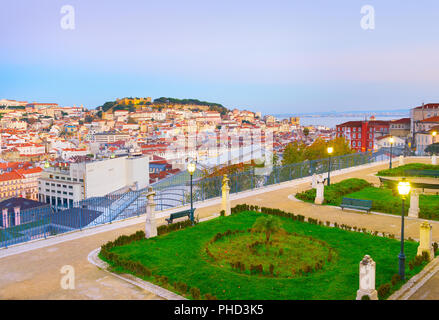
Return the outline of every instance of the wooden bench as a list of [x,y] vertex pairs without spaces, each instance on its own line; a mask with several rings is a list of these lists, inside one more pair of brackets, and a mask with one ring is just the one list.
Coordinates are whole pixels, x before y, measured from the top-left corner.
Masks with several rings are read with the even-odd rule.
[[372,200],[365,200],[349,198],[344,197],[342,200],[341,207],[343,211],[344,208],[355,209],[364,210],[368,212],[370,212],[370,211],[372,207]]
[[411,176],[422,176],[435,177],[435,178],[439,177],[439,170],[406,170],[405,173],[406,175]]
[[[165,219],[168,223],[169,224],[171,224],[175,218],[176,219],[181,218],[187,216],[190,220],[191,213],[191,209],[187,209],[189,210],[186,210],[174,213],[171,213],[169,218]],[[192,209],[195,210],[195,209],[196,208]]]

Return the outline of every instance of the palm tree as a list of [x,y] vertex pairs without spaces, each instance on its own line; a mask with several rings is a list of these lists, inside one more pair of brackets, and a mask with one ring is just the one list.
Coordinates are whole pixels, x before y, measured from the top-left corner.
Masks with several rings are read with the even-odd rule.
[[253,225],[253,228],[258,231],[264,232],[266,236],[266,243],[268,243],[270,238],[271,234],[275,233],[280,230],[282,225],[280,220],[274,217],[274,216],[269,215],[267,216],[263,216],[258,218]]

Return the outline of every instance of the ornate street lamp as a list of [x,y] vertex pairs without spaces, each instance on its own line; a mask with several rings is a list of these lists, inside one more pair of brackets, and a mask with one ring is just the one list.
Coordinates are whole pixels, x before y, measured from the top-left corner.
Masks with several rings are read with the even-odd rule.
[[196,164],[192,160],[190,161],[189,161],[187,165],[187,169],[190,175],[190,196],[191,210],[190,219],[192,222],[193,225],[194,223],[194,219],[193,200],[193,173],[195,172],[196,168]]
[[435,131],[432,132],[432,138],[433,136],[432,141],[433,145],[435,142],[435,138],[437,134],[437,132]]
[[399,182],[397,187],[402,199],[401,228],[401,250],[399,256],[398,255],[399,261],[399,274],[402,280],[406,279],[405,278],[405,265],[404,244],[404,213],[405,215],[404,208],[404,204],[406,197],[410,192],[411,187],[409,182],[405,181],[405,178],[404,178]]
[[328,147],[327,150],[328,156],[329,154],[328,163],[329,161],[328,170],[328,187],[330,184],[330,179],[331,163],[331,154],[332,154],[334,150],[333,147]]
[[390,150],[389,169],[392,169],[392,149],[394,141],[394,139],[395,138],[391,137],[389,139],[390,146]]

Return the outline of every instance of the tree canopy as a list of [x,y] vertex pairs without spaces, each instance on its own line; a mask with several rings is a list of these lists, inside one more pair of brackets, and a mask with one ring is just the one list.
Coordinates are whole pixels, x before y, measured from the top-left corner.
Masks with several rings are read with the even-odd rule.
[[304,143],[300,141],[295,141],[287,145],[284,151],[283,156],[282,164],[285,165],[300,162],[307,160],[312,160],[324,158],[328,157],[327,148],[330,146],[334,148],[333,156],[338,156],[348,154],[356,152],[351,149],[347,141],[343,137],[339,137],[327,142],[328,141],[318,138],[309,147]]
[[434,143],[429,145],[425,148],[425,152],[432,154],[436,154],[435,155],[439,154],[439,143]]

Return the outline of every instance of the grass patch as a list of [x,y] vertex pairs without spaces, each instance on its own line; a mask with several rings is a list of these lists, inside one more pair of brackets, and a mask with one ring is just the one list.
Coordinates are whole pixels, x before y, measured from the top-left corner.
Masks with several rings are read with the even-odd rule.
[[250,275],[256,273],[265,276],[290,278],[304,275],[309,272],[318,272],[324,264],[332,261],[334,255],[332,250],[325,242],[316,240],[310,237],[306,237],[296,234],[290,234],[284,231],[273,234],[269,243],[265,243],[265,234],[258,232],[253,232],[235,233],[221,238],[208,244],[207,249],[212,259],[208,259],[211,263],[217,266],[230,266],[232,271]]
[[[371,186],[371,184],[365,180],[361,179],[354,178],[350,178],[337,183],[332,184],[324,187],[324,200],[323,204],[339,206],[341,203],[343,196],[365,188]],[[314,203],[316,195],[316,189],[312,189],[296,194],[296,198],[300,199],[307,202]]]
[[[150,239],[137,240],[127,244],[111,248],[110,252],[141,266],[147,267],[149,272],[141,278],[158,284],[193,299],[192,292],[198,296],[215,296],[220,299],[330,299],[355,299],[358,287],[359,271],[359,263],[365,254],[369,254],[377,263],[376,288],[390,281],[393,275],[398,272],[398,255],[400,248],[400,241],[357,232],[351,232],[343,230],[281,217],[282,227],[287,233],[306,238],[310,237],[315,241],[323,241],[328,247],[333,248],[337,256],[331,263],[325,263],[319,271],[290,278],[267,277],[260,274],[244,274],[234,271],[231,266],[224,263],[212,263],[212,258],[205,250],[216,234],[239,230],[236,234],[246,234],[258,218],[265,214],[257,212],[247,211],[225,217],[221,217],[195,225],[186,229],[173,232]],[[405,252],[408,262],[416,256],[417,242],[405,241]],[[408,279],[420,271],[426,263],[406,269]],[[305,254],[309,243],[301,243],[306,245],[301,249],[297,247],[292,254]],[[401,281],[391,286],[389,294],[402,285]],[[233,241],[244,242],[245,239],[229,239],[228,249]],[[118,272],[128,272],[119,266],[113,269]],[[272,252],[266,258],[273,261]],[[246,239],[251,242],[255,239]],[[112,266],[112,261],[107,261]]]
[[[359,191],[346,195],[346,197],[367,200],[372,200],[372,210],[374,211],[400,215],[402,210],[402,204],[401,197],[394,191],[390,189],[371,187],[367,187]],[[425,219],[439,220],[439,195],[419,195],[419,217]],[[405,214],[407,216],[410,205],[410,197],[407,197],[405,201]]]
[[439,170],[439,165],[426,164],[416,163],[410,163],[412,164],[408,164],[400,166],[390,169],[382,170],[377,173],[377,176],[396,176],[400,177],[405,176],[418,176],[422,177],[424,175],[412,175],[407,172],[407,171],[412,170],[431,170],[435,171]]

